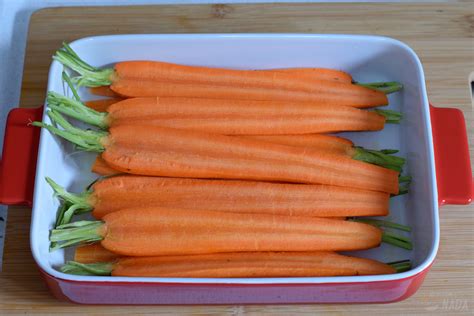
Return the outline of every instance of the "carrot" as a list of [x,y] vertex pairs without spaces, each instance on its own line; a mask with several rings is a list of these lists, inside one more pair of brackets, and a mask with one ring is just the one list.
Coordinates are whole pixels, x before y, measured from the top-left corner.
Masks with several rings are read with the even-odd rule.
[[116,93],[108,86],[98,86],[96,87],[91,87],[89,88],[89,92],[94,95],[100,96],[104,96],[114,98],[119,98],[123,97],[121,96]]
[[94,244],[85,245],[77,247],[74,254],[74,260],[81,263],[88,263],[105,262],[109,262],[115,260],[120,257],[116,254],[102,247],[100,243],[92,243]]
[[96,159],[95,159],[91,169],[91,171],[100,175],[105,176],[120,174],[121,172],[109,166],[100,155],[97,155]]
[[128,61],[117,63],[114,68],[99,69],[91,66],[80,59],[66,43],[63,48],[56,52],[54,59],[69,67],[80,74],[75,80],[79,85],[91,87],[109,85],[114,92],[127,97],[163,96],[184,97],[200,97],[224,99],[269,100],[280,100],[287,101],[291,100],[321,102],[327,104],[342,105],[360,107],[369,107],[389,104],[387,98],[384,93],[366,87],[329,80],[312,80],[296,75],[292,72],[240,70],[194,66],[190,66],[154,61]]
[[76,133],[77,128],[62,131],[54,126],[34,121],[32,125],[46,128],[51,132],[65,138],[86,150],[100,152],[109,166],[119,171],[133,174],[159,176],[277,181],[335,185],[398,194],[398,172],[352,159],[341,155],[331,154],[321,151],[269,143],[257,140],[166,128],[155,126],[141,126],[125,125],[111,128],[107,135],[96,132],[96,137],[85,138]]
[[308,134],[304,135],[245,135],[240,137],[244,137],[273,143],[298,147],[318,149],[325,150],[331,152],[343,154],[348,154],[354,146],[354,144],[351,140],[338,136],[319,134]]
[[300,67],[296,68],[285,68],[269,69],[268,71],[280,72],[284,72],[292,74],[301,78],[305,78],[308,80],[332,80],[340,82],[348,83],[352,83],[352,77],[349,73],[342,71],[333,69],[325,68],[307,68]]
[[226,100],[250,100],[273,101],[296,102],[309,102],[315,105],[348,106],[359,108],[366,108],[387,105],[388,101],[385,94],[373,90],[364,94],[355,95],[351,94],[341,94],[333,89],[328,88],[318,93],[296,90],[288,90],[273,88],[234,86],[229,86],[205,84],[198,84],[175,82],[161,82],[131,78],[123,78],[111,84],[111,88],[118,93],[127,97],[171,97],[202,98]]
[[[334,186],[273,183],[248,181],[215,180],[153,177],[124,175],[97,180],[86,192],[77,195],[66,191],[51,179],[46,178],[57,196],[72,205],[80,205],[79,209],[93,209],[93,217],[100,219],[110,213],[132,207],[145,207],[152,206],[199,210],[209,210],[242,213],[260,213],[295,216],[337,217],[358,216],[384,216],[389,214],[389,194],[380,192],[363,190]],[[68,223],[71,216],[67,215],[65,220],[61,224]]]
[[[83,103],[49,91],[47,101],[50,108],[67,115],[104,129],[125,124],[159,126],[208,132],[229,135],[265,135],[321,133],[328,132],[382,130],[387,119],[384,113],[373,112],[342,106],[337,107],[324,105],[314,106],[308,103],[230,100],[226,101],[221,100],[190,98],[133,98],[124,100],[112,105],[107,109],[107,113],[100,113],[88,108]],[[389,119],[395,115],[391,112]]]
[[395,269],[389,265],[370,259],[352,257],[338,254],[333,252],[251,252],[247,253],[228,253],[197,255],[150,257],[123,257],[113,262],[88,265],[76,260],[76,262],[69,262],[61,268],[61,272],[75,274],[124,276],[137,277],[180,277],[203,278],[213,278],[292,277],[333,276],[389,274],[396,273]]
[[316,251],[323,250],[340,251],[366,249],[377,247],[381,242],[382,234],[380,229],[370,225],[362,223],[311,217],[242,213],[231,213],[211,211],[150,207],[146,208],[133,208],[110,213],[103,217],[101,221],[81,221],[60,226],[51,231],[50,242],[58,242],[57,249],[85,242],[101,241],[102,246],[108,250],[123,256],[147,256],[197,254],[228,252],[271,251]]
[[96,111],[101,112],[106,112],[109,107],[109,106],[122,100],[124,99],[120,98],[106,98],[108,99],[104,99],[92,100],[84,102],[84,105]]
[[[401,171],[406,159],[390,155],[399,151],[395,150],[384,150],[378,151],[365,149],[359,146],[355,147],[351,141],[342,137],[320,134],[306,135],[259,135],[239,136],[278,144],[321,150],[330,153],[345,155],[354,159],[382,166],[394,170]],[[108,166],[104,160],[98,155],[92,167],[92,171],[101,175],[108,175],[121,173]]]
[[279,144],[305,148],[310,150],[313,149],[324,150],[331,153],[344,155],[353,159],[381,166],[401,172],[402,169],[405,163],[405,159],[397,156],[392,156],[399,151],[386,149],[382,150],[370,150],[359,146],[355,146],[350,140],[335,136],[319,134],[312,134],[310,135],[262,135],[242,136],[249,138]]

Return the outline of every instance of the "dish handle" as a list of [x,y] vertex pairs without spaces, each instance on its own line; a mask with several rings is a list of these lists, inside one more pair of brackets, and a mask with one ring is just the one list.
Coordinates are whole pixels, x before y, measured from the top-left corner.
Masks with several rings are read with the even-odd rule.
[[15,108],[9,112],[6,123],[2,157],[0,163],[0,204],[13,205],[24,205],[31,206],[33,194],[36,170],[36,166],[40,129],[28,125],[33,121],[40,121],[42,117],[43,107],[36,108]]
[[447,108],[442,108],[430,106],[430,111],[434,148],[439,204],[470,204],[474,196],[474,192],[473,177],[471,167],[466,126],[463,114],[459,109]]

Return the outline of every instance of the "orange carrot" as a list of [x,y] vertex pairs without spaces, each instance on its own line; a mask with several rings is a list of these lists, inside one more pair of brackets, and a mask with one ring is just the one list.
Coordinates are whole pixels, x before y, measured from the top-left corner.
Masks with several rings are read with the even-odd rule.
[[384,115],[350,107],[342,106],[315,105],[308,103],[261,101],[223,100],[188,98],[132,98],[121,101],[110,106],[106,114],[87,109],[82,103],[55,93],[50,92],[47,99],[50,107],[55,110],[102,128],[112,127],[124,124],[158,126],[202,131],[228,135],[257,135],[302,134],[347,131],[382,130],[386,120]]
[[325,68],[280,68],[276,69],[271,69],[267,71],[284,72],[290,73],[301,78],[305,78],[309,80],[332,80],[347,83],[352,83],[352,76],[346,72],[338,70],[331,69]]
[[177,83],[168,81],[162,82],[132,78],[123,78],[113,82],[110,88],[126,97],[173,97],[196,98],[204,98],[226,100],[255,100],[274,101],[297,102],[310,102],[315,105],[348,106],[360,108],[365,108],[377,106],[388,105],[388,98],[382,93],[374,90],[366,91],[357,95],[340,93],[329,88],[317,93],[297,90],[289,90],[255,87],[213,85],[208,84]]
[[126,61],[117,63],[113,68],[98,69],[89,65],[78,57],[66,43],[63,48],[57,51],[54,58],[64,65],[73,69],[81,75],[74,78],[78,84],[92,87],[109,85],[112,90],[122,96],[131,97],[160,96],[213,98],[224,99],[301,101],[309,101],[327,104],[360,107],[369,107],[389,104],[385,93],[354,84],[323,79],[311,79],[306,76],[300,76],[294,71],[265,71],[243,70],[183,65],[157,61]]
[[[406,161],[402,157],[391,156],[381,151],[368,150],[361,147],[355,147],[350,140],[335,136],[320,134],[306,135],[265,135],[237,136],[279,144],[305,148],[312,150],[319,150],[349,157],[353,159],[371,163],[377,165],[395,170],[400,171]],[[97,158],[92,167],[93,171],[103,175],[116,174],[121,172],[108,166],[102,158]]]
[[328,152],[337,153],[353,157],[354,143],[350,140],[342,137],[322,134],[307,134],[305,135],[259,135],[239,136],[278,144],[299,147],[324,150]]
[[121,98],[121,96],[116,93],[108,86],[99,86],[95,87],[91,87],[89,88],[89,92],[94,95],[100,96],[104,96],[114,98]]
[[122,172],[115,169],[109,166],[100,155],[97,155],[96,159],[95,159],[91,169],[91,171],[98,174],[103,176],[107,176],[114,175],[122,173]]
[[322,105],[316,106],[309,103],[279,102],[264,101],[220,100],[188,98],[133,98],[114,104],[108,108],[107,119],[110,127],[125,124],[155,125],[174,128],[195,130],[230,135],[261,135],[323,133],[327,132],[380,130],[384,127],[385,117],[376,113],[344,106],[335,107]]
[[[264,182],[171,178],[123,175],[97,180],[88,191],[79,195],[67,192],[61,187],[48,178],[46,178],[58,197],[72,204],[79,204],[84,208],[93,209],[94,217],[100,219],[110,213],[132,207],[146,207],[153,206],[197,210],[208,210],[241,213],[260,213],[295,216],[332,217],[363,216],[383,216],[388,215],[389,207],[389,194],[375,191],[368,191],[336,186],[271,183]],[[199,202],[195,203],[198,196]]]
[[86,140],[74,132],[58,129],[50,125],[34,121],[33,126],[41,126],[60,136],[64,137],[89,151],[103,152],[102,157],[110,167],[125,173],[144,175],[178,177],[234,179],[291,182],[336,185],[384,192],[394,194],[398,194],[398,172],[352,159],[343,155],[329,154],[324,151],[274,144],[262,141],[191,131],[173,129],[155,126],[145,126],[123,125],[111,128],[107,136],[102,133],[97,133],[95,139],[91,130]]
[[85,105],[90,108],[96,111],[101,112],[106,112],[109,107],[109,106],[122,100],[124,100],[121,98],[106,98],[108,99],[104,99],[92,100],[84,102]]
[[60,226],[51,232],[50,241],[57,242],[57,248],[65,247],[83,242],[101,241],[102,246],[108,250],[123,256],[150,256],[217,253],[223,252],[280,251],[318,251],[322,250],[339,251],[367,249],[376,247],[381,243],[382,233],[380,229],[370,225],[362,223],[311,217],[242,213],[233,213],[197,210],[190,210],[151,207],[147,208],[133,208],[110,213],[103,217],[101,221],[82,221]]
[[114,253],[109,251],[103,247],[102,247],[100,243],[95,243],[93,244],[85,245],[77,247],[74,254],[74,260],[81,263],[85,263],[106,262],[115,261],[119,256]]
[[[204,278],[235,278],[240,277],[244,278],[259,277],[300,277],[323,276],[371,275],[396,273],[395,269],[389,265],[370,259],[351,257],[331,252],[324,252],[260,252],[238,253],[227,253],[196,255],[149,257],[123,257],[114,262],[109,261],[111,264],[94,265],[92,271],[88,269],[91,274],[100,275],[126,276],[135,277],[181,277]],[[76,259],[76,262],[70,262],[61,268],[62,272],[69,273],[88,272],[80,268],[87,268],[92,266],[83,264],[88,262],[82,262]]]

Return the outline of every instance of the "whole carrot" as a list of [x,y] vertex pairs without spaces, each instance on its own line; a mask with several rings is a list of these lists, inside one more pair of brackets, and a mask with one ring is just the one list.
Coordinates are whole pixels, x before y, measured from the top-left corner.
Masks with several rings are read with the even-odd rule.
[[[391,155],[399,151],[396,150],[370,150],[358,146],[354,146],[353,142],[344,138],[336,136],[321,134],[309,134],[307,135],[259,135],[237,136],[279,144],[305,148],[312,150],[322,150],[328,153],[344,155],[356,160],[362,161],[398,171],[401,171],[405,162],[404,158]],[[93,164],[91,170],[101,175],[111,175],[120,173],[120,171],[114,169],[107,165],[99,154]]]
[[102,246],[115,253],[126,256],[148,256],[215,253],[224,252],[273,251],[312,251],[327,250],[336,251],[366,249],[378,246],[381,242],[382,234],[380,229],[364,223],[310,217],[261,214],[228,213],[224,212],[148,207],[150,208],[134,208],[110,213],[103,217],[102,221],[81,221],[60,226],[51,232],[50,241],[58,243],[56,249],[84,242],[101,241]]
[[363,275],[390,274],[397,271],[389,265],[370,259],[352,257],[338,254],[333,252],[250,252],[248,253],[228,253],[197,255],[150,257],[124,257],[100,264],[85,264],[81,261],[69,262],[61,268],[61,272],[75,274],[124,276],[139,277],[177,277],[210,278],[295,277]]
[[[235,70],[231,69],[181,65],[155,61],[128,61],[117,63],[114,68],[98,69],[87,64],[65,43],[63,48],[57,51],[54,58],[80,74],[75,80],[78,84],[92,87],[109,85],[114,92],[127,97],[150,96],[164,96],[221,98],[230,99],[278,100],[283,97],[285,101],[294,99],[299,95],[309,101],[315,101],[340,105],[349,105],[359,107],[365,107],[385,105],[389,102],[384,93],[361,86],[329,80],[316,80],[295,74],[295,71],[269,71]],[[285,93],[294,94],[293,98],[285,97]]]
[[341,155],[329,154],[321,151],[269,143],[263,141],[189,131],[153,126],[124,125],[111,128],[108,134],[100,133],[89,132],[92,136],[86,138],[76,133],[77,129],[61,130],[50,125],[35,121],[32,125],[43,127],[54,133],[71,141],[85,150],[103,152],[102,156],[109,166],[122,172],[143,175],[182,177],[255,180],[336,185],[398,194],[398,172],[352,159]]
[[[210,210],[240,213],[260,213],[296,216],[331,217],[366,216],[383,216],[388,215],[389,207],[389,194],[380,192],[363,190],[334,186],[273,183],[264,182],[154,177],[122,175],[97,180],[86,192],[79,194],[73,194],[66,191],[51,179],[46,178],[57,196],[61,199],[81,209],[93,210],[94,217],[100,219],[110,213],[126,208],[155,206],[197,210]],[[59,224],[64,224],[70,222],[72,214],[67,213]]]
[[324,150],[331,153],[344,155],[353,159],[370,163],[398,171],[401,171],[405,163],[405,159],[397,156],[392,156],[399,151],[397,150],[386,149],[382,150],[371,150],[358,146],[354,146],[353,142],[344,138],[336,136],[320,134],[310,134],[306,135],[262,135],[240,136],[253,139],[265,141],[273,143],[310,149]]
[[385,115],[386,111],[369,111],[343,106],[314,105],[310,103],[298,102],[225,100],[194,98],[176,98],[172,97],[134,98],[124,100],[113,104],[107,108],[107,113],[101,113],[86,107],[83,103],[49,91],[47,101],[50,108],[90,124],[103,128],[112,127],[125,124],[159,126],[208,132],[229,135],[259,135],[300,134],[351,131],[372,131],[384,129],[385,122],[396,122],[389,117]]

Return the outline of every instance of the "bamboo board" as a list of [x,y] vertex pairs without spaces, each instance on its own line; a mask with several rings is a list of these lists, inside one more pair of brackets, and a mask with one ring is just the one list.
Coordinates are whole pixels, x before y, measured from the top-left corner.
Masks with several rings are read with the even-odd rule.
[[[69,41],[87,36],[106,34],[171,33],[328,33],[372,34],[390,36],[403,41],[413,48],[420,57],[424,66],[430,100],[435,106],[456,107],[463,110],[468,124],[470,143],[474,143],[472,107],[469,85],[469,76],[474,70],[474,3],[468,2],[461,4],[293,4],[215,5],[55,8],[42,10],[33,14],[30,24],[20,106],[33,107],[42,104],[46,90],[47,74],[53,52],[59,47],[62,41]],[[80,306],[56,301],[41,281],[29,249],[29,240],[30,209],[20,207],[10,208],[7,226],[4,261],[4,271],[0,275],[0,315],[26,312],[44,314],[56,313],[71,314],[80,313],[147,314],[261,314],[283,315],[329,311],[340,313],[365,314],[368,310],[375,314],[434,314],[472,313],[474,309],[474,208],[470,206],[449,206],[441,208],[441,247],[436,261],[422,287],[416,295],[400,303],[385,305],[306,305],[198,306],[182,307],[178,306],[148,307]],[[471,144],[470,153],[474,158],[474,148]]]

